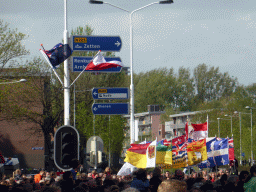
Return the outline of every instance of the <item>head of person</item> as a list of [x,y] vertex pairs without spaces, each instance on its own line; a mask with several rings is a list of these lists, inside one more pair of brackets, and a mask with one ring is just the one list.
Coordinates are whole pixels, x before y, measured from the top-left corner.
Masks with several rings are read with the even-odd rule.
[[161,168],[157,167],[155,167],[153,171],[153,177],[160,177],[161,175]]
[[15,174],[16,175],[21,175],[21,170],[20,169],[16,169]]
[[45,171],[42,170],[38,173],[42,176],[45,176],[45,174],[46,176]]
[[145,181],[147,178],[147,173],[145,169],[139,169],[136,173],[136,178],[139,180]]
[[175,177],[174,175],[175,179],[179,180],[183,180],[184,178],[184,174],[182,170],[178,169],[176,169],[175,172]]
[[241,171],[239,177],[239,181],[245,182],[245,181],[247,178],[249,174],[249,172],[247,171]]
[[187,190],[187,185],[185,181],[180,181],[175,179],[173,180],[166,180],[162,182],[159,186],[157,191],[160,192],[167,192],[165,191],[172,192],[186,192]]
[[256,177],[256,165],[253,165],[250,169],[251,178],[252,177]]
[[165,177],[168,178],[170,177],[170,172],[168,171],[165,172]]
[[72,173],[71,171],[67,171],[63,173],[63,180],[68,180],[73,178]]
[[75,159],[72,159],[70,163],[70,166],[74,169],[76,169],[80,167],[80,163],[79,160]]
[[110,167],[106,167],[105,169],[105,173],[110,173],[111,171]]
[[220,182],[222,186],[226,185],[227,183],[228,176],[225,174],[223,174],[220,179]]
[[91,173],[93,174],[91,175],[96,175],[97,173],[96,169],[95,171],[94,169]]

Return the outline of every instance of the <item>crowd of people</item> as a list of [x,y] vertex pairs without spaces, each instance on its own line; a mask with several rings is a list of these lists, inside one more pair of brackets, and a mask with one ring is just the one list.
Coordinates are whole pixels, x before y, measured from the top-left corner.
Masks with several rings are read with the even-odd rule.
[[144,169],[139,169],[130,175],[120,176],[112,173],[111,169],[108,166],[103,172],[99,173],[95,170],[89,173],[83,172],[79,172],[79,164],[76,160],[72,167],[71,171],[59,172],[50,172],[42,170],[37,175],[25,175],[21,173],[21,170],[17,169],[12,176],[8,177],[1,175],[0,192],[102,192],[117,192],[121,191],[126,192],[201,192],[256,192],[256,164],[250,168],[250,172],[246,171],[242,171],[237,174],[232,173],[231,170],[224,169],[220,169],[214,172],[208,172],[205,170],[198,172],[193,172],[190,174],[185,174],[182,170],[178,169],[173,173],[168,171],[164,172],[157,166],[152,172],[148,172]]

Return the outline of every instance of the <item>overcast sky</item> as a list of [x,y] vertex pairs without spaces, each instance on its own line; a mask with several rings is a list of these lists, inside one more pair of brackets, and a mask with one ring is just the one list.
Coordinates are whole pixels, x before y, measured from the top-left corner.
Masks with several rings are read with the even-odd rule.
[[[256,64],[255,66],[256,56],[255,54],[256,40],[255,30],[256,26],[256,4],[255,0],[245,0],[241,1],[233,0],[174,0],[174,3],[169,5],[157,4],[151,6],[134,13],[132,17],[133,33],[133,46],[134,52],[133,65],[135,73],[143,72],[162,67],[173,68],[177,71],[180,66],[193,70],[198,64],[204,63],[210,66],[219,67],[221,72],[227,72],[232,76],[237,77],[240,84],[249,85],[256,82]],[[25,47],[30,50],[31,54],[29,58],[36,56],[41,56],[39,51],[41,42],[44,44],[45,49],[50,49],[56,44],[61,42],[63,38],[64,24],[64,0],[0,0],[1,5],[0,10],[1,19],[10,24],[10,28],[19,28],[17,30],[30,36],[24,43]],[[88,4],[89,0],[68,0],[68,30],[81,26],[89,25],[94,30],[93,35],[105,36],[120,36],[122,40],[122,50],[115,55],[121,58],[125,66],[130,67],[130,40],[129,13],[110,6],[106,4],[100,5],[94,5]],[[126,9],[131,12],[155,1],[151,0],[108,0],[107,2]]]

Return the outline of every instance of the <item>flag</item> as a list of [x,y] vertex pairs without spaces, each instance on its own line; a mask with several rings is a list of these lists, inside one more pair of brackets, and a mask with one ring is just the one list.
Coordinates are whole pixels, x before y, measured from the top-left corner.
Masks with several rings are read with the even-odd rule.
[[137,168],[131,164],[126,162],[121,168],[117,174],[118,176],[122,176],[131,175],[132,174],[132,170],[136,170]]
[[165,144],[161,144],[161,142],[159,142],[156,149],[157,149],[156,154],[156,164],[160,164],[162,165],[167,164],[171,165],[172,163],[172,145],[168,143],[169,144],[163,145]]
[[166,138],[164,141],[163,139],[163,145],[168,146],[172,144],[172,141],[168,141]]
[[182,135],[182,136],[177,137],[173,139],[172,140],[172,145],[180,144],[185,142],[186,140],[186,135]]
[[234,160],[235,159],[234,156],[234,145],[233,138],[232,136],[229,140],[228,138],[229,150],[229,160]]
[[106,62],[106,61],[102,54],[101,55],[101,51],[99,51],[95,56],[93,60],[87,65],[85,70],[101,70],[110,68],[115,67],[123,67],[123,64],[119,61],[114,60],[112,61]]
[[195,140],[195,141],[203,139],[208,137],[208,135],[207,122],[206,122],[202,124],[194,124],[188,125],[188,123],[186,123],[185,128],[186,138]]
[[72,51],[69,45],[68,44],[64,44],[60,43],[56,45],[51,49],[49,50],[39,50],[44,53],[45,53],[53,67],[55,68],[60,64],[66,60],[66,59],[72,55]]
[[[125,162],[117,174],[118,175],[122,176],[124,175],[128,175],[132,174],[132,171],[135,171],[137,168],[131,164],[127,162]],[[138,144],[145,144],[150,143],[152,142],[148,142],[144,141]]]
[[212,138],[208,138],[207,140],[206,138],[207,156],[208,156],[207,160],[198,165],[198,167],[203,168],[211,167],[229,164],[229,156],[228,143],[228,139],[222,139]]
[[5,160],[1,153],[0,154],[0,164],[4,164],[5,162]]
[[188,144],[187,147],[188,165],[194,165],[202,162],[203,161],[207,160],[207,154],[206,143],[206,139],[202,139],[202,140],[195,141],[191,143]]
[[126,153],[126,157],[124,161],[129,163],[138,168],[144,168],[155,167],[156,157],[156,141],[153,141],[153,142],[145,144],[131,144],[131,148],[128,149]]
[[178,168],[187,167],[187,149],[186,151],[187,143],[185,142],[181,143],[172,145],[172,160],[173,164],[172,168]]

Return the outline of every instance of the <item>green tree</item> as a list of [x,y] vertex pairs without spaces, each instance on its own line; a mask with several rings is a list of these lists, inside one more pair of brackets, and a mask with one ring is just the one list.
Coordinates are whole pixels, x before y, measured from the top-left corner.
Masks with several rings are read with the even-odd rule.
[[167,106],[173,106],[174,104],[174,99],[175,79],[173,69],[168,70],[165,68],[159,68],[161,69],[156,69],[145,73],[141,73],[135,77],[135,81],[133,81],[137,84],[134,84],[135,90],[135,111],[138,112],[143,112],[147,111],[147,105],[151,105],[154,104],[159,105],[162,109]]
[[[14,121],[19,122],[30,122],[31,126],[26,128],[26,134],[27,138],[25,141],[30,138],[30,135],[36,135],[40,137],[44,136],[45,150],[45,167],[53,166],[53,161],[49,160],[50,151],[49,150],[51,147],[51,135],[54,136],[54,129],[63,114],[63,97],[62,90],[59,84],[51,82],[51,75],[49,72],[47,64],[39,58],[35,58],[26,64],[23,69],[18,70],[20,76],[24,77],[27,81],[26,83],[17,85],[16,89],[10,86],[5,86],[3,91],[1,95],[1,109],[2,114],[5,119]],[[49,165],[48,162],[52,163]]]
[[[3,67],[4,69],[7,65],[8,63],[8,68],[10,68],[14,62],[14,60],[21,57],[29,54],[29,51],[26,50],[24,46],[22,46],[21,41],[25,40],[26,39],[26,35],[22,33],[18,32],[18,30],[17,29],[13,30],[7,27],[10,25],[2,20],[0,20],[0,62],[1,72],[3,71]],[[7,76],[2,75],[1,78],[2,79],[6,77]]]
[[194,88],[195,94],[194,103],[199,104],[204,102],[205,101],[209,102],[210,101],[216,100],[222,97],[227,97],[231,95],[234,92],[237,85],[237,79],[232,78],[226,73],[223,74],[219,72],[219,68],[211,67],[210,68],[205,64],[199,64],[194,70]]

